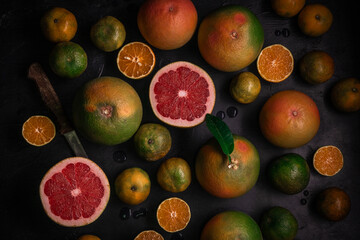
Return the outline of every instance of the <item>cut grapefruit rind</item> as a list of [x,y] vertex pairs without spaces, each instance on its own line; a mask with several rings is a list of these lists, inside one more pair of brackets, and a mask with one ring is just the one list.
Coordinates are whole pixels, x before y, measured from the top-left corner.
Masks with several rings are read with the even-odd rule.
[[[59,162],[47,171],[40,184],[40,197],[44,209],[49,218],[60,225],[68,227],[77,227],[87,225],[95,221],[102,213],[106,207],[110,196],[110,185],[105,174],[97,164],[88,159],[80,157],[70,157]],[[86,216],[83,214],[75,216],[73,215],[68,220],[58,214],[54,213],[60,210],[59,204],[63,205],[60,207],[76,207],[80,200],[87,200],[86,205],[82,205],[82,210],[89,210],[89,207],[92,203],[93,211],[92,215]],[[77,166],[85,167],[86,174],[80,178],[75,179],[76,175],[68,171],[74,167],[74,172],[78,173]],[[63,176],[66,181],[64,181],[65,185],[61,185],[59,189],[59,185],[54,184],[54,181],[60,181]],[[61,194],[56,194],[55,190],[61,190]],[[88,187],[88,189],[81,189],[81,186]],[[94,192],[99,193],[99,196],[94,196]],[[69,201],[64,203],[66,197]],[[92,187],[95,185],[96,188]],[[88,190],[87,192],[83,190]]]
[[215,104],[216,92],[213,81],[206,71],[199,67],[189,62],[183,61],[177,61],[169,64],[160,69],[154,76],[150,84],[149,91],[149,97],[152,109],[157,118],[163,122],[174,127],[187,128],[197,126],[203,122],[207,113],[211,114]]

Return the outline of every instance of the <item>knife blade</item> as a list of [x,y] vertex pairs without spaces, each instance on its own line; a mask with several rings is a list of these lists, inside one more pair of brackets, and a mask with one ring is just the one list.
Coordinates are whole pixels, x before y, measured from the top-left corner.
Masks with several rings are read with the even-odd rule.
[[70,123],[66,117],[59,99],[48,78],[43,69],[39,63],[34,63],[30,65],[28,72],[28,78],[34,80],[38,88],[43,101],[46,105],[55,115],[59,124],[59,131],[65,138],[76,156],[88,158],[88,157],[74,129],[72,128]]

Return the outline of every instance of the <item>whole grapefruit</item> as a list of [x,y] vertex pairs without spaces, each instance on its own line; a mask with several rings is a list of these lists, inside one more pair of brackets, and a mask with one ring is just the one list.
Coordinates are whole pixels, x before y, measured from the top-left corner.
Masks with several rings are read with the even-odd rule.
[[238,211],[225,211],[218,214],[214,216],[207,222],[202,231],[200,240],[232,240],[236,239],[247,240],[262,240],[262,234],[259,226],[254,219],[253,219],[248,215],[242,212]]
[[332,221],[339,221],[344,219],[349,213],[351,209],[351,200],[349,195],[342,189],[338,187],[329,187],[322,190],[316,197],[316,208],[319,214],[321,214],[325,218]]
[[304,6],[305,4],[305,0],[271,0],[271,4],[272,8],[276,14],[282,17],[289,18],[294,16],[298,14]]
[[191,182],[191,169],[187,161],[182,158],[176,157],[172,157],[162,162],[157,172],[157,180],[159,184],[164,190],[172,192],[182,192],[187,189]]
[[260,160],[258,152],[254,145],[248,140],[241,136],[233,135],[234,139],[234,149],[230,156],[232,161],[223,153],[219,144],[215,138],[210,139],[206,144],[201,147],[197,155],[195,164],[196,176],[201,186],[212,195],[222,198],[232,198],[240,196],[249,191],[255,184],[259,176],[260,164]]
[[112,77],[100,77],[87,82],[77,93],[73,102],[73,121],[76,128],[89,140],[100,144],[109,145],[115,145],[125,142],[133,136],[139,127],[142,119],[143,112],[141,100],[134,88],[126,82],[118,78]]
[[261,89],[261,83],[258,77],[254,74],[250,72],[241,72],[231,80],[229,88],[230,95],[231,95],[233,99],[240,103],[245,104],[247,104],[253,102],[257,98],[260,93]]
[[150,193],[151,187],[151,182],[148,173],[144,170],[140,168],[136,167],[131,167],[133,168],[128,168],[123,171],[119,174],[115,180],[114,186],[116,195],[118,196],[121,201],[127,204],[132,205],[137,205],[141,203],[146,200]]
[[88,64],[88,60],[87,55],[85,51],[79,44],[70,41],[57,43],[50,53],[49,58],[49,63],[50,67],[55,74],[61,77],[70,79],[78,77],[87,69]]
[[299,147],[309,142],[316,134],[320,125],[320,115],[316,103],[307,95],[301,92],[294,90],[284,90],[273,95],[269,98],[260,111],[259,122],[261,130],[266,139],[270,141],[274,145],[285,148],[294,148]]
[[305,159],[301,155],[294,153],[288,153],[271,162],[266,170],[269,181],[273,187],[282,192],[289,195],[298,193],[304,190],[308,186],[310,179],[310,169]]
[[126,31],[124,26],[122,22],[121,22],[116,18],[112,16],[105,16],[99,20],[91,27],[90,36],[93,43],[97,48],[106,52],[110,52],[119,49],[123,44],[125,40],[126,36]]
[[49,41],[57,43],[60,42],[64,42],[69,41],[74,38],[78,28],[78,24],[75,15],[67,9],[60,7],[55,7],[45,12],[41,19],[41,29],[44,35]]
[[298,223],[296,218],[291,211],[285,208],[278,206],[274,206],[264,211],[261,217],[259,225],[263,235],[267,240],[293,240],[296,236],[298,229]]
[[306,35],[312,37],[318,37],[324,34],[329,30],[332,25],[333,21],[333,15],[330,9],[326,6],[322,4],[316,3],[311,4],[307,4],[300,12],[298,16],[298,25],[301,31]]
[[320,84],[325,82],[329,80],[333,76],[334,72],[334,61],[332,57],[327,53],[323,51],[318,50],[314,50],[307,53],[300,59],[299,64],[299,71],[302,78],[309,83],[314,84]]
[[335,84],[331,89],[330,95],[333,106],[338,110],[344,112],[355,112],[359,110],[360,110],[360,79],[352,77],[348,78],[346,78],[342,79],[335,83]]
[[137,22],[140,32],[147,42],[157,48],[164,50],[168,50],[180,48],[188,42],[194,34],[197,24],[198,17],[196,8],[195,7],[191,0],[146,0],[140,7],[137,17]]
[[146,123],[141,125],[133,137],[135,150],[140,157],[148,161],[156,161],[166,156],[166,154],[170,151],[172,143],[170,132],[166,127],[160,124],[154,123]]
[[202,56],[210,65],[219,70],[229,72],[241,70],[251,64],[258,56],[262,48],[264,41],[264,31],[262,26],[257,17],[248,9],[244,7],[236,5],[229,5],[219,8],[205,17],[200,24],[198,32],[198,46]]

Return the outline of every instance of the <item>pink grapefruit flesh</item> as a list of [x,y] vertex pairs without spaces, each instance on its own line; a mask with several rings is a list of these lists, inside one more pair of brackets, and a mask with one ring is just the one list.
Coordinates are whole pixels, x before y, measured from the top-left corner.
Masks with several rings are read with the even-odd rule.
[[150,84],[149,93],[150,102],[154,113],[160,120],[169,125],[177,127],[185,127],[183,128],[193,127],[203,122],[207,113],[211,113],[214,107],[216,94],[214,84],[210,76],[201,68],[189,62],[179,61],[165,66],[158,71],[153,78]]
[[82,157],[73,157],[62,160],[50,169],[43,178],[40,185],[40,197],[45,211],[52,220],[61,225],[71,227],[83,226],[91,223],[99,217],[105,208],[108,202],[110,194],[110,186],[107,178],[105,174],[99,166],[90,160]]

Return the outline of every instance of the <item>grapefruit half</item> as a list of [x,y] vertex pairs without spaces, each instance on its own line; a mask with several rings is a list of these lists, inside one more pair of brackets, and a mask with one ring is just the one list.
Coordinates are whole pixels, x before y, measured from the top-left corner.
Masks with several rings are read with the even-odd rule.
[[91,223],[99,217],[107,205],[110,195],[110,186],[107,178],[105,174],[99,166],[90,160],[82,157],[71,157],[63,160],[56,164],[46,173],[41,182],[40,187],[40,198],[45,211],[52,220],[61,225],[69,227],[74,227],[83,226]]
[[183,61],[179,61],[167,65],[160,69],[155,75],[150,83],[149,96],[152,109],[157,118],[168,125],[186,128],[193,127],[203,122],[206,114],[212,112],[215,102],[216,95],[214,83],[209,75],[201,68],[191,63]]

